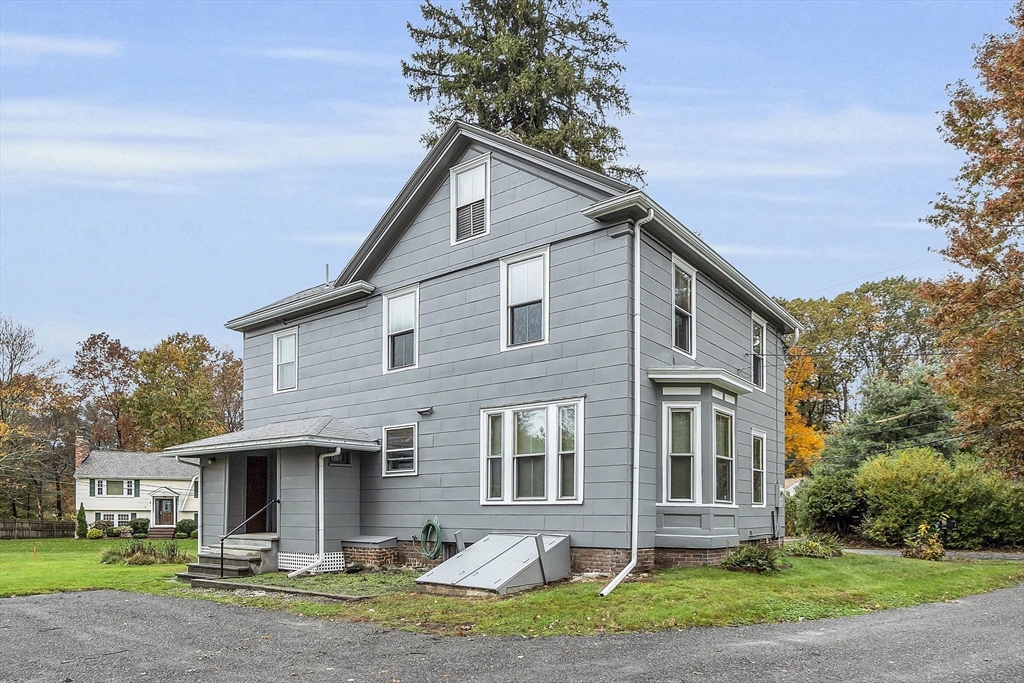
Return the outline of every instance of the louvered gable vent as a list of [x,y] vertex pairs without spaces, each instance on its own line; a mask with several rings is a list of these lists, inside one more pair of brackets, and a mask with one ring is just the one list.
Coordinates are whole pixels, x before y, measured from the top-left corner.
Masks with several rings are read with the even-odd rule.
[[456,219],[456,241],[467,239],[484,233],[486,229],[486,213],[485,200],[481,199],[465,206],[458,207]]

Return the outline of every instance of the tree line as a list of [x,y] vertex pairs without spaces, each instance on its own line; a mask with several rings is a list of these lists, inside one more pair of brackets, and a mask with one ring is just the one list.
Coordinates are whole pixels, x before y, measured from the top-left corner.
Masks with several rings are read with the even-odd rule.
[[0,517],[63,518],[73,514],[75,437],[85,434],[93,448],[135,451],[157,451],[164,447],[242,429],[242,361],[229,348],[217,349],[201,334],[174,333],[150,349],[134,350],[104,333],[93,334],[79,344],[73,366],[65,371],[54,359],[46,359],[31,328],[0,316]]

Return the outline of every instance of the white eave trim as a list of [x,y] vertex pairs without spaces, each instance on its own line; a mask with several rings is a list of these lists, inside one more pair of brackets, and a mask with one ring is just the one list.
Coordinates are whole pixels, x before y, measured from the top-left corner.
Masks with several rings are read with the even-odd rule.
[[655,383],[667,385],[707,384],[712,385],[738,395],[750,393],[755,390],[755,386],[751,383],[736,376],[724,369],[712,368],[668,367],[664,368],[651,368],[647,370],[648,378]]
[[206,446],[178,446],[167,448],[163,457],[210,455],[221,453],[274,448],[278,449],[302,447],[308,447],[341,448],[347,450],[367,452],[379,452],[380,444],[375,441],[349,440],[312,437],[296,437],[284,439],[258,439]]
[[323,293],[314,295],[230,320],[224,325],[229,329],[237,331],[243,331],[258,325],[293,316],[308,309],[325,305],[342,303],[348,299],[352,299],[371,294],[375,289],[374,284],[361,280],[343,286],[326,289]]
[[608,215],[635,207],[644,214],[653,208],[656,216],[655,221],[668,230],[702,258],[716,269],[725,280],[758,304],[772,317],[789,326],[798,334],[802,330],[800,323],[782,307],[761,290],[739,271],[641,190],[620,195],[591,205],[582,211],[585,216],[598,220]]

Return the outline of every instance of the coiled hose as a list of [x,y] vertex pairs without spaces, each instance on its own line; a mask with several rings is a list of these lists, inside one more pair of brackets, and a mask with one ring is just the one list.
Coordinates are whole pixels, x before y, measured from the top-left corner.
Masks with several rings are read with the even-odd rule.
[[[436,516],[431,520],[427,520],[420,531],[419,540],[421,551],[428,559],[436,559],[441,553],[443,548],[441,527]],[[433,535],[432,547],[430,539],[431,532]]]

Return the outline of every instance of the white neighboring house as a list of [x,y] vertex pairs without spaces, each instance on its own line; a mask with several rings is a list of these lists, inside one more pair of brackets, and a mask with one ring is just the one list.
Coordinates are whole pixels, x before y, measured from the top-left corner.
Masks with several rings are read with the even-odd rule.
[[76,439],[76,513],[80,504],[84,504],[87,520],[90,524],[100,520],[110,521],[116,526],[127,525],[132,518],[143,517],[150,519],[150,535],[156,537],[172,537],[175,525],[184,518],[198,521],[199,507],[199,468],[155,453],[105,450],[93,450],[82,436]]

